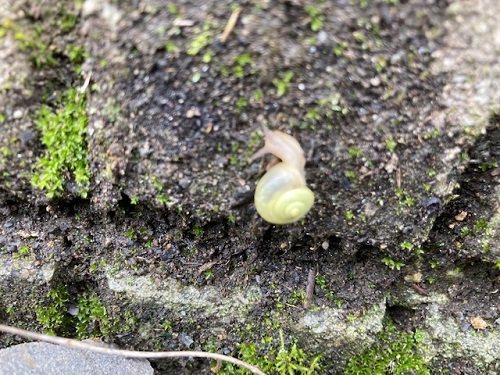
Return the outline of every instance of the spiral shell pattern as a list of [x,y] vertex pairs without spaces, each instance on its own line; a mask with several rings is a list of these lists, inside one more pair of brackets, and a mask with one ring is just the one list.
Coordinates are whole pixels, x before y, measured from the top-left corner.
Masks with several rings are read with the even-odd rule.
[[258,212],[264,220],[274,224],[287,224],[295,222],[304,217],[314,204],[314,194],[309,188],[305,186],[305,179],[302,172],[292,167],[286,163],[279,163],[269,170],[262,178],[257,185],[255,196],[255,205]]

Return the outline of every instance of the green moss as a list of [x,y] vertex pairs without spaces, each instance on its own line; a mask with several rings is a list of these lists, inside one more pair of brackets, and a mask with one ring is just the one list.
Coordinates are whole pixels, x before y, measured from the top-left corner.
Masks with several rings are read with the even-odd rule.
[[[5,158],[10,158],[8,157],[12,156],[12,151],[6,146],[2,146],[1,148],[0,146],[0,151],[1,155]],[[3,158],[2,160],[4,160]]]
[[302,306],[306,298],[304,290],[299,290],[297,291],[293,291],[291,295],[288,297],[287,302],[288,303],[291,305],[300,306]]
[[401,207],[411,207],[415,206],[415,201],[407,192],[402,189],[396,189],[395,191],[396,197],[400,198],[399,199],[398,206]]
[[209,269],[205,271],[205,280],[210,280],[214,278],[214,273],[212,269]]
[[312,5],[308,5],[305,9],[310,19],[310,26],[312,31],[317,32],[315,31],[320,31],[323,27],[325,18],[320,8],[316,6]]
[[395,270],[400,270],[401,268],[405,266],[405,264],[401,262],[393,260],[392,258],[388,257],[384,257],[382,260],[383,263],[392,270],[397,269]]
[[345,176],[352,182],[354,183],[358,181],[358,178],[355,171],[351,170],[346,170],[345,172]]
[[67,290],[62,286],[58,286],[57,288],[50,290],[47,294],[48,300],[40,304],[36,309],[36,314],[38,322],[42,325],[43,330],[48,334],[54,335],[59,334],[67,334],[67,327],[70,322],[70,316],[66,314],[66,305],[69,300]]
[[414,247],[414,246],[411,242],[407,241],[403,241],[400,245],[402,249],[409,251],[411,251]]
[[161,191],[163,189],[163,185],[159,179],[155,176],[154,175],[151,179],[151,182],[153,186],[156,190]]
[[246,76],[255,74],[256,70],[254,60],[249,52],[245,52],[233,58],[231,65],[227,66],[228,65],[221,66],[219,71],[223,77],[227,77],[231,76],[240,79],[244,78]]
[[111,324],[107,314],[106,308],[104,305],[96,295],[84,295],[78,302],[78,313],[76,317],[76,337],[79,339],[83,339],[92,336],[108,336],[111,331]]
[[483,235],[481,234],[491,235],[492,231],[493,231],[492,227],[487,221],[487,220],[482,217],[478,219],[474,225],[474,234],[477,235]]
[[324,98],[319,101],[318,106],[325,110],[325,116],[328,118],[332,118],[335,113],[339,113],[345,116],[349,111],[346,102],[339,92]]
[[61,62],[61,58],[69,58],[72,64],[76,64],[80,65],[82,62],[75,62],[82,58],[83,47],[75,47],[63,51],[56,47],[55,39],[61,36],[73,32],[79,20],[79,14],[78,5],[71,1],[61,1],[57,7],[48,7],[44,12],[44,16],[34,21],[32,19],[26,20],[31,23],[21,23],[7,19],[0,27],[0,38],[8,32],[11,32],[20,49],[28,53],[35,68],[39,69],[42,68],[58,66]]
[[294,75],[295,74],[291,71],[287,71],[281,75],[281,77],[282,78],[273,80],[273,83],[277,89],[277,97],[281,97],[287,93],[290,83]]
[[248,104],[248,102],[246,98],[242,96],[236,100],[235,106],[236,112],[237,113],[241,113],[247,108]]
[[24,258],[28,257],[31,253],[31,249],[29,245],[22,245],[18,250],[18,252],[13,254],[13,257],[16,258]]
[[138,237],[137,236],[134,229],[132,228],[128,229],[125,233],[125,236],[130,240],[134,240]]
[[50,47],[50,45],[42,41],[40,35],[42,31],[36,28],[34,34],[34,35],[27,34],[23,31],[20,30],[15,32],[14,37],[22,51],[27,51],[30,55],[31,59],[33,63],[36,68],[52,67],[57,65],[57,60],[54,54],[54,52]]
[[429,140],[439,138],[437,137],[441,136],[441,132],[440,131],[435,129],[431,132],[425,132],[423,137],[425,141],[426,140]]
[[59,18],[59,25],[61,30],[65,32],[68,32],[74,29],[78,21],[78,15],[74,13],[70,12],[66,12],[63,8],[61,13],[62,13]]
[[385,145],[387,149],[389,152],[393,152],[395,149],[397,145],[397,143],[393,138],[391,135],[389,138],[385,140]]
[[192,231],[192,232],[195,236],[196,237],[200,237],[202,236],[204,232],[203,228],[199,227],[194,227]]
[[197,55],[211,43],[214,37],[214,32],[211,24],[208,22],[203,25],[202,29],[196,27],[194,30],[195,35],[189,44],[186,51],[187,54],[193,56]]
[[355,159],[361,157],[363,153],[363,151],[355,147],[350,147],[349,150],[349,158],[351,159]]
[[244,164],[244,162],[239,159],[243,157],[242,156],[241,152],[238,152],[239,148],[240,148],[239,144],[235,143],[236,144],[232,144],[231,149],[232,154],[229,154],[229,158],[230,164],[236,166],[240,166]]
[[[47,292],[47,300],[41,302],[36,309],[36,316],[45,333],[53,335],[57,335],[82,339],[92,336],[108,336],[113,332],[120,332],[124,329],[124,325],[128,326],[132,323],[130,315],[126,310],[123,318],[119,317],[115,320],[115,325],[112,325],[107,313],[107,309],[98,296],[92,293],[86,292],[73,300],[69,295],[67,290],[64,286],[60,285]],[[68,314],[68,307],[71,305],[72,299],[76,307],[76,315]]]
[[85,50],[83,46],[73,45],[74,44],[70,44],[66,46],[65,52],[67,56],[71,63],[75,66],[75,70],[79,70],[80,69],[80,65],[84,63],[84,62],[88,56],[88,52]]
[[332,120],[340,116],[343,116],[349,113],[349,110],[346,102],[339,92],[334,94],[321,98],[317,103],[307,111],[304,117],[307,121],[302,122],[299,126],[303,129],[309,128],[314,130],[318,126],[326,126],[327,129],[333,129]]
[[[265,352],[258,349],[257,344],[253,343],[241,343],[238,347],[238,357],[242,360],[253,365],[257,365],[262,371],[268,374],[291,375],[310,375],[322,373],[320,363],[321,355],[313,355],[298,347],[297,342],[293,341],[290,345],[286,345],[284,339],[283,332],[280,328],[279,333],[280,342],[276,345],[273,338],[269,336],[265,336],[262,341],[268,348]],[[217,375],[250,374],[250,371],[229,363],[224,363]]]
[[168,12],[173,15],[177,15],[179,14],[179,10],[177,6],[173,4],[168,4],[167,7]]
[[345,216],[346,220],[350,221],[354,219],[355,215],[354,214],[351,210],[347,210],[345,214]]
[[487,161],[489,162],[484,162],[479,165],[480,170],[484,172],[485,172],[492,169],[497,168],[498,168],[498,163],[495,161]]
[[248,143],[248,147],[246,148],[245,155],[245,159],[249,159],[256,151],[262,144],[264,138],[263,134],[260,130],[258,131],[253,131],[250,135],[250,139]]
[[344,370],[344,374],[349,375],[384,375],[388,374],[401,375],[411,374],[420,375],[426,375],[430,374],[427,364],[418,353],[418,345],[423,339],[422,334],[418,331],[412,334],[402,332],[397,330],[392,322],[388,321],[384,330],[379,334],[378,343],[365,352],[354,357],[349,361]]
[[47,105],[43,105],[37,113],[36,126],[41,132],[41,139],[46,149],[45,154],[39,160],[31,181],[33,186],[46,192],[48,198],[58,197],[63,193],[66,180],[73,178],[79,188],[81,197],[87,196],[90,179],[89,165],[87,147],[87,116],[85,112],[86,95],[77,93],[75,88],[70,88],[58,99],[55,111]]
[[253,92],[252,99],[257,102],[262,101],[264,97],[262,90],[258,89]]
[[335,46],[333,50],[334,54],[338,57],[342,56],[344,53],[344,52],[348,47],[349,46],[347,42],[340,42]]
[[254,65],[254,61],[250,54],[247,52],[244,53],[235,57],[233,64],[233,74],[238,78],[243,78],[245,74],[246,73],[250,74],[254,74],[256,70],[252,68],[248,70],[248,69],[245,68],[248,66],[252,67]]
[[377,56],[375,57],[374,66],[375,70],[379,73],[381,73],[387,66],[387,61],[384,56]]
[[156,196],[157,202],[161,205],[167,205],[171,202],[170,201],[169,197],[168,197],[163,194],[159,194]]

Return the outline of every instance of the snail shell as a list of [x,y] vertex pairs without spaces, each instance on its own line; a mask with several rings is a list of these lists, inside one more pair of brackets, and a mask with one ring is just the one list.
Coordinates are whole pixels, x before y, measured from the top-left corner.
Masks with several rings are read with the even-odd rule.
[[314,194],[306,185],[304,168],[306,163],[303,150],[295,138],[283,132],[270,130],[264,126],[263,130],[266,144],[250,158],[250,162],[269,153],[281,159],[281,163],[274,165],[262,178],[257,185],[255,195],[255,205],[258,212],[266,221],[275,224],[287,224],[295,222],[304,217],[311,208],[314,202]]
[[304,217],[311,208],[314,202],[314,193],[306,186],[303,171],[297,169],[286,163],[282,162],[271,168],[262,178],[258,183],[255,194],[255,205],[258,212],[264,220],[274,224],[287,224],[295,222]]

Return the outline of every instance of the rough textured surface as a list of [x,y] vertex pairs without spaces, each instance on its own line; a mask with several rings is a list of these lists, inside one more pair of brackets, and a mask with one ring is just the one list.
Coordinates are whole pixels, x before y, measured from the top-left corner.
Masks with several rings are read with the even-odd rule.
[[[81,8],[71,2],[11,1],[0,9],[0,248],[0,318],[5,322],[67,335],[98,335],[127,348],[170,349],[207,349],[235,355],[239,342],[269,342],[279,345],[279,331],[284,330],[287,344],[295,338],[308,352],[323,352],[330,360],[324,372],[340,373],[348,359],[372,345],[389,317],[402,332],[424,331],[427,335],[418,349],[435,372],[448,369],[471,374],[498,373],[500,231],[499,227],[500,71],[499,3],[493,0],[471,1],[257,1],[242,2],[241,16],[225,45],[218,40],[231,13],[231,4],[223,1],[175,1],[167,8],[163,1],[84,1]],[[44,151],[35,119],[42,103],[55,107],[55,98],[69,87],[83,87],[87,78],[88,148],[91,177],[88,198],[81,198],[71,172],[66,174],[65,194],[52,201],[29,183],[38,159]],[[248,164],[246,159],[262,145],[261,123],[292,133],[307,151],[306,181],[316,194],[316,205],[302,222],[286,226],[269,226],[256,215],[251,194],[266,164]],[[206,362],[182,361],[155,364],[158,372],[210,373]],[[312,310],[302,309],[308,271],[317,270]],[[319,30],[312,30],[312,5],[323,18]],[[85,48],[85,58],[76,59],[74,46]],[[10,337],[2,337],[4,346],[18,341]],[[48,316],[46,306],[56,307]]]
[[145,375],[154,373],[153,369],[147,360],[135,360],[100,354],[76,349],[68,348],[46,343],[26,343],[13,346],[9,348],[0,350],[0,373],[7,375],[35,375],[58,374],[82,374],[113,375],[117,374],[132,375],[143,374]]

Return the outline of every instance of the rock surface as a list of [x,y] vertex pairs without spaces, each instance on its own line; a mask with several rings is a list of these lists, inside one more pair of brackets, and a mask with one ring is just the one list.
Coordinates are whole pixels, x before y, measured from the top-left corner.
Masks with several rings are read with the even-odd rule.
[[37,375],[60,374],[89,375],[87,374],[104,375],[114,375],[118,374],[129,375],[135,375],[142,374],[146,375],[154,373],[153,369],[147,360],[135,360],[100,354],[82,350],[64,347],[47,343],[34,342],[15,345],[5,349],[0,350],[0,374],[5,375]]

